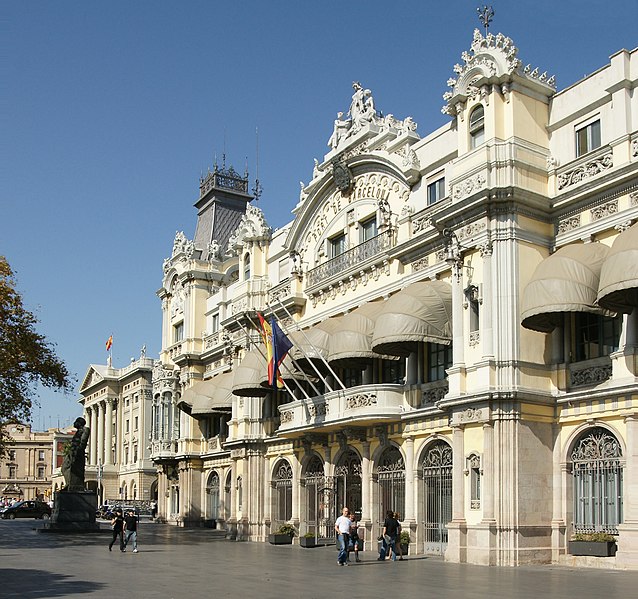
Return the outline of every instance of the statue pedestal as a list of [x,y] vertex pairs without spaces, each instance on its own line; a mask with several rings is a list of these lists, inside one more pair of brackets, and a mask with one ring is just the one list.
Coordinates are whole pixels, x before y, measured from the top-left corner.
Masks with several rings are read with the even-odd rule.
[[62,492],[55,493],[53,514],[50,521],[45,523],[42,532],[72,532],[77,533],[100,532],[100,526],[96,521],[97,495],[93,492]]

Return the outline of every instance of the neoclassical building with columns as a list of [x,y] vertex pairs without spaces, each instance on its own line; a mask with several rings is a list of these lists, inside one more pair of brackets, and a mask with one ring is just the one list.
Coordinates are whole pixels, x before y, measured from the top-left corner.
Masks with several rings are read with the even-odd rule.
[[156,469],[150,459],[149,437],[151,428],[152,376],[155,360],[147,358],[144,349],[139,359],[131,359],[130,364],[122,368],[114,368],[110,365],[90,365],[80,387],[80,402],[83,407],[84,416],[91,431],[87,453],[86,479],[88,488],[95,490],[99,498],[99,503],[122,501],[150,502],[157,499],[157,478]]
[[[218,164],[200,180],[195,235],[176,234],[158,294],[162,304],[162,351],[152,373],[151,458],[158,470],[158,517],[173,525],[222,527],[230,538],[262,542],[285,522],[330,542],[334,520],[344,504],[356,513],[367,550],[375,550],[385,510],[398,511],[413,554],[439,554],[449,561],[496,565],[557,562],[587,565],[587,559],[570,555],[569,541],[575,533],[606,532],[616,537],[618,552],[603,562],[607,567],[638,568],[638,93],[638,50],[619,50],[594,73],[561,91],[543,68],[525,65],[511,38],[476,31],[459,64],[451,65],[443,109],[450,120],[437,130],[422,133],[410,116],[390,116],[391,107],[375,107],[373,92],[355,81],[351,98],[334,102],[337,115],[324,159],[314,161],[288,224],[273,231],[256,205],[247,175]],[[294,345],[282,366],[285,389],[269,389],[256,312],[274,315]]]

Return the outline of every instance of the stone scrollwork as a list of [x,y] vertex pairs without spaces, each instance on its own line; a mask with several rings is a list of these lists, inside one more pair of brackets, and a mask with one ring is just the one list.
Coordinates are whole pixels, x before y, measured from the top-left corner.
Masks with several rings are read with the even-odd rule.
[[638,138],[635,138],[632,142],[632,156],[634,157],[638,156]]
[[432,225],[432,221],[431,217],[423,217],[421,218],[417,218],[413,220],[411,224],[412,226],[412,233],[416,235],[426,230]]
[[411,263],[412,269],[415,272],[421,271],[429,266],[429,258],[430,257],[426,256],[416,260]]
[[636,192],[634,192],[630,193],[630,203],[632,207],[634,206],[638,206],[638,191]]
[[578,370],[574,369],[570,371],[570,385],[573,387],[598,384],[608,380],[612,375],[612,365],[604,365],[602,366],[594,366]]
[[328,405],[324,402],[320,403],[308,405],[308,411],[309,415],[313,418],[319,416],[328,415],[329,411]]
[[360,393],[352,395],[346,398],[346,409],[353,409],[363,407],[369,407],[377,404],[377,397],[376,393],[371,392],[369,393]]
[[470,177],[455,185],[453,195],[454,199],[457,200],[468,196],[477,191],[484,188],[487,181],[485,175],[481,173]]
[[580,215],[576,215],[564,219],[559,222],[558,227],[558,234],[563,234],[580,227],[581,223]]
[[591,217],[592,221],[600,220],[606,217],[618,213],[618,200],[613,200],[590,210]]
[[597,175],[613,166],[613,154],[610,152],[602,156],[597,157],[558,176],[558,189],[560,190]]
[[293,421],[294,419],[294,414],[293,410],[284,410],[286,411],[281,411],[281,413],[280,420],[282,424],[285,423],[289,423]]
[[437,402],[443,399],[447,393],[449,388],[447,384],[446,385],[430,388],[424,391],[422,396],[421,403],[421,407],[433,405]]

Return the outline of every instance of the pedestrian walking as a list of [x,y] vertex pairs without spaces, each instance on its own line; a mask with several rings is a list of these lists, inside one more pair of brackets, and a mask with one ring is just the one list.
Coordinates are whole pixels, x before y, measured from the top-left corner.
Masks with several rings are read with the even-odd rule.
[[378,561],[384,561],[387,553],[387,555],[393,554],[392,558],[395,562],[397,557],[396,548],[396,543],[399,525],[398,521],[394,517],[394,513],[391,509],[386,512],[386,518],[384,522],[382,535],[383,540]]
[[349,539],[348,562],[350,561],[349,558],[350,551],[354,551],[355,559],[356,563],[361,561],[359,557],[360,544],[361,542],[358,535],[358,525],[355,513],[351,513],[350,515],[351,527],[350,525]]
[[349,517],[349,510],[347,507],[343,507],[342,511],[342,515],[337,518],[335,524],[335,528],[339,545],[339,553],[337,559],[337,564],[341,566],[347,565],[348,552],[349,536],[351,524],[351,521]]
[[124,514],[124,549],[128,546],[129,541],[132,539],[133,543],[133,553],[138,553],[137,538],[137,533],[139,520],[134,510],[129,510],[125,516]]
[[395,546],[396,552],[399,558],[399,561],[403,561],[403,556],[401,544],[401,537],[402,527],[400,521],[400,515],[397,511],[393,515],[395,520],[397,521],[397,533]]
[[122,510],[120,507],[115,510],[115,514],[111,522],[113,532],[112,540],[109,545],[109,551],[112,551],[112,547],[119,535],[120,543],[120,551],[125,553],[124,538],[123,534],[124,524],[124,520]]

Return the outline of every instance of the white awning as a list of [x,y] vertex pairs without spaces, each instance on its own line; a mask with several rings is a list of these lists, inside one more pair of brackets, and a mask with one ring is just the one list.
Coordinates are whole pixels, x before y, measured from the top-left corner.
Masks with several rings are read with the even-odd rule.
[[228,413],[232,408],[232,395],[231,390],[234,373],[230,372],[226,372],[209,380],[196,383],[185,391],[180,401],[190,407],[190,414],[195,417],[215,413]]
[[631,313],[634,308],[638,307],[638,222],[620,234],[615,240],[601,269],[597,299],[597,303],[602,307],[614,312]]
[[549,332],[562,323],[563,314],[573,312],[587,312],[597,314],[605,313],[595,303],[598,290],[601,268],[609,252],[608,246],[600,243],[574,244],[561,248],[538,265],[524,291],[522,298],[521,323],[523,327],[541,332]]
[[406,356],[415,349],[415,344],[427,342],[450,345],[452,336],[451,318],[452,304],[452,288],[448,283],[436,280],[414,283],[390,297],[381,313],[377,316],[372,342],[372,349],[377,353],[398,356]]
[[246,354],[235,370],[232,387],[232,393],[237,396],[252,397],[264,396],[268,391],[261,384],[265,373],[267,377],[267,365],[265,355],[265,349],[262,343],[262,347],[256,347],[246,353]]

